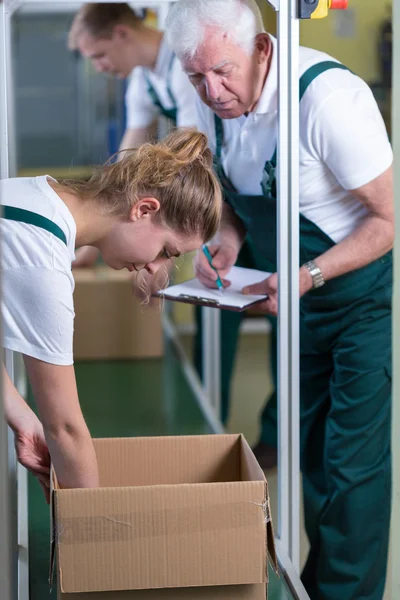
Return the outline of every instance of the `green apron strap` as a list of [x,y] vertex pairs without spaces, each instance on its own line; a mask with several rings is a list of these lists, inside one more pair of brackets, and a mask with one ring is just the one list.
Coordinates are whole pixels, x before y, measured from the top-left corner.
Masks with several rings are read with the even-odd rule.
[[[276,170],[277,164],[277,147],[275,147],[274,153],[270,161],[267,161],[266,166],[269,162]],[[274,170],[274,174],[275,176],[275,172]]]
[[160,101],[156,92],[153,86],[152,85],[150,80],[147,74],[145,74],[145,78],[147,83],[147,90],[152,101],[154,105],[160,108],[162,108]]
[[[301,101],[310,84],[322,73],[332,69],[339,69],[346,70],[351,72],[349,68],[342,64],[335,61],[323,61],[312,66],[304,73],[300,79],[299,84],[299,101]],[[276,168],[277,164],[277,148],[275,148],[272,158],[269,162]]]
[[214,113],[215,135],[216,133],[216,157],[219,161],[221,158],[222,149],[223,137],[223,126],[221,118],[220,118]]
[[324,61],[314,65],[307,70],[300,79],[299,84],[299,100],[301,101],[307,89],[314,79],[324,72],[333,69],[339,69],[346,70],[352,72],[346,66],[340,63],[333,61]]
[[43,229],[51,233],[66,245],[67,245],[67,240],[64,232],[57,224],[43,216],[33,212],[24,209],[3,205],[1,217],[8,220],[29,224]]
[[173,118],[172,111],[176,111],[177,105],[171,86],[172,80],[172,70],[175,58],[175,54],[172,54],[168,70],[167,77],[167,92],[173,107],[167,110],[163,105],[155,89],[152,84],[148,74],[148,69],[144,69],[144,74],[147,84],[147,89],[153,103],[156,106],[161,110],[162,114],[168,118]]

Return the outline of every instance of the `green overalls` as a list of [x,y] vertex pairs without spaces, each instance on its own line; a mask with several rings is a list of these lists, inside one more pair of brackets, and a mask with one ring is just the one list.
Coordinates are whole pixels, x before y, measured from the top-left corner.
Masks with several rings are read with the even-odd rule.
[[145,69],[144,71],[145,77],[147,84],[147,90],[151,98],[154,105],[157,106],[161,114],[172,122],[175,127],[177,124],[177,103],[171,88],[171,80],[172,70],[175,58],[175,55],[173,54],[169,65],[167,77],[167,90],[172,106],[171,108],[166,108],[162,103],[155,89],[152,84],[149,76]]
[[[220,352],[221,394],[221,421],[226,426],[229,416],[231,390],[231,384],[240,327],[242,319],[246,316],[245,313],[221,310],[220,325]],[[276,397],[277,375],[277,355],[276,348],[277,342],[276,319],[268,314],[267,319],[271,325],[271,373],[274,385],[274,391],[266,403],[265,413],[269,417],[262,420],[263,424],[265,420],[265,432],[263,425],[262,439],[271,446],[277,446],[277,428],[276,423],[277,401]],[[248,268],[267,270],[267,266],[262,264],[261,257],[255,253],[250,240],[246,239],[235,265]],[[201,377],[203,377],[202,334],[202,311],[200,307],[196,307],[195,311],[197,327],[195,339],[194,358],[196,368]]]
[[[303,476],[305,522],[311,548],[302,578],[311,600],[382,600],[386,571],[391,501],[391,330],[392,254],[388,254],[366,266],[327,282],[323,287],[309,292],[300,301],[300,365],[301,465]],[[225,199],[243,222],[253,246],[263,263],[276,271],[276,150],[272,159],[266,163],[262,182],[263,196],[239,195],[225,174],[221,162],[224,123],[215,115],[217,147],[216,152],[216,168],[225,191]],[[316,258],[334,246],[334,242],[312,222],[300,214],[300,264]],[[300,100],[313,79],[328,69],[345,67],[337,63],[328,61],[311,67],[300,79]]]

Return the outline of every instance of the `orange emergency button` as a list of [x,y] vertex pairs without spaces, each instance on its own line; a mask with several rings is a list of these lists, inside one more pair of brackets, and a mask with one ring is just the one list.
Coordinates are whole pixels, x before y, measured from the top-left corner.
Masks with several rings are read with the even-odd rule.
[[348,0],[329,0],[330,9],[335,10],[344,10],[348,8]]

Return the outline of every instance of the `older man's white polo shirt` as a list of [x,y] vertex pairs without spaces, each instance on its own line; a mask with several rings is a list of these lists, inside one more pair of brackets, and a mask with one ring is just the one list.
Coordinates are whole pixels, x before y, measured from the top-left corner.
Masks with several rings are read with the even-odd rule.
[[[300,212],[314,223],[337,243],[349,235],[365,216],[366,210],[356,198],[349,192],[370,182],[390,167],[394,158],[383,120],[371,91],[365,82],[351,72],[340,69],[333,69],[320,74],[309,86],[300,104]],[[266,161],[272,157],[277,141],[277,47],[275,38],[271,37],[274,49],[269,73],[258,103],[252,113],[235,119],[224,120],[224,142],[222,150],[222,162],[226,174],[240,193],[250,195],[261,194],[262,172]],[[208,135],[211,149],[215,152],[215,132],[213,112],[197,98],[196,103],[199,129]],[[299,77],[311,66],[333,58],[323,53],[308,48],[300,47]]]

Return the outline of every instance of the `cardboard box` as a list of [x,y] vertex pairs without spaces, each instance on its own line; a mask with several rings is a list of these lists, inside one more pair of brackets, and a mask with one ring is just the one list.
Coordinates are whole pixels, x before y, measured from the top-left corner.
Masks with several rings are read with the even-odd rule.
[[[263,598],[268,575],[268,550],[274,566],[276,562],[267,481],[244,437],[240,435],[209,435],[203,436],[109,439],[94,440],[99,466],[101,487],[94,489],[60,490],[55,480],[52,494],[54,522],[52,530],[57,553],[58,579],[63,600],[71,594],[78,600],[81,593],[110,592],[117,600],[155,598],[154,594],[115,594],[136,590],[158,590],[158,598],[170,598],[167,588],[195,588],[207,586],[210,594],[213,586],[241,586],[254,583],[261,587],[247,588],[252,600]],[[226,598],[227,590],[217,589],[211,598]],[[107,596],[94,594],[93,600],[108,600]],[[200,593],[193,590],[194,598],[201,598]],[[247,590],[236,588],[239,594]]]
[[101,266],[95,268],[74,270],[75,286],[74,298],[75,314],[74,337],[74,360],[91,360],[156,358],[163,355],[163,341],[160,305],[156,302],[151,307],[143,305],[132,293],[132,274],[125,270],[115,271],[107,267]]

